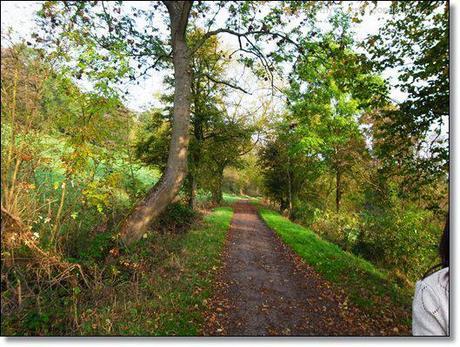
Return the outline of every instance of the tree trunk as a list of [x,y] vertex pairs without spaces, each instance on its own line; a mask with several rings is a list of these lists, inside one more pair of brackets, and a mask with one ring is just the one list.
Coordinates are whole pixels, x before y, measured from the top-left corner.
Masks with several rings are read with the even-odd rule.
[[188,204],[190,208],[194,210],[196,207],[196,195],[197,185],[196,180],[194,174],[190,174],[189,177],[189,191],[188,196],[189,194]]
[[157,216],[164,210],[177,194],[187,173],[187,156],[189,140],[190,107],[191,99],[191,71],[189,51],[186,42],[186,29],[192,1],[172,1],[163,3],[168,9],[170,20],[175,86],[172,132],[166,169],[161,179],[149,192],[142,202],[137,205],[132,213],[127,218],[121,228],[121,238],[126,246],[140,239]]
[[224,171],[223,167],[219,172],[218,175],[217,180],[218,178],[217,184],[215,188],[212,193],[212,200],[214,204],[220,204],[223,198],[222,190],[223,180],[223,169]]
[[222,185],[219,185],[214,191],[213,189],[212,196],[212,202],[217,205],[218,204],[220,204],[223,198],[222,193]]
[[341,194],[341,173],[338,167],[336,170],[336,212],[338,213],[340,208]]
[[288,153],[287,160],[288,166],[287,170],[288,186],[288,218],[291,218],[292,216],[292,187],[290,167],[290,160],[289,155]]

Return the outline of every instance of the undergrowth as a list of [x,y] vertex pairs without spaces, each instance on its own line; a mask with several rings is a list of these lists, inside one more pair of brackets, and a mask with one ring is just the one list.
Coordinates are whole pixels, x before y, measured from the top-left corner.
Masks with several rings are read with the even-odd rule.
[[[23,298],[21,303],[14,310],[2,315],[2,335],[152,335],[156,336],[175,335],[197,335],[203,319],[202,314],[211,291],[214,274],[219,265],[220,253],[232,216],[232,208],[223,207],[215,209],[200,222],[196,221],[192,229],[186,233],[151,233],[140,241],[133,249],[122,252],[115,248],[111,249],[112,258],[97,257],[101,249],[97,247],[82,260],[88,283],[86,287],[82,282],[75,281],[68,285],[64,283],[42,287],[40,292]],[[17,295],[13,286],[10,291],[2,291],[2,299]],[[99,247],[108,247],[106,236],[101,236]]]

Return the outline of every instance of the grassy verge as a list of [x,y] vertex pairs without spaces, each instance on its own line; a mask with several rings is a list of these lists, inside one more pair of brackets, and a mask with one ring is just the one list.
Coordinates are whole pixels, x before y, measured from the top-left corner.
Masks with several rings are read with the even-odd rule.
[[198,335],[203,319],[202,313],[206,306],[206,300],[210,295],[215,272],[219,264],[222,247],[233,213],[231,209],[227,207],[213,209],[211,214],[205,217],[203,224],[186,234],[173,237],[169,235],[157,235],[150,239],[146,239],[141,246],[142,251],[136,250],[139,258],[150,258],[146,264],[131,254],[129,261],[146,265],[150,268],[140,279],[137,287],[132,287],[132,280],[126,285],[120,285],[117,289],[117,304],[112,303],[108,306],[100,308],[88,315],[88,321],[84,324],[89,330],[83,333],[90,334],[94,333],[103,334],[126,335]]
[[90,280],[90,288],[82,287],[70,288],[70,294],[67,288],[54,288],[40,294],[40,303],[24,301],[22,309],[18,314],[2,317],[2,333],[6,335],[149,335],[154,336],[177,335],[198,335],[203,322],[207,299],[211,294],[214,277],[220,261],[220,255],[233,213],[230,207],[221,207],[213,210],[187,232],[182,234],[163,234],[156,232],[138,242],[132,250],[118,256],[108,264],[103,259],[84,267]]
[[237,195],[230,193],[223,193],[223,203],[226,204],[231,205],[239,200],[249,200],[252,202],[256,203],[261,199],[258,197],[253,197],[246,195]]
[[409,324],[411,298],[412,292],[410,288],[401,288],[388,280],[388,274],[367,261],[343,250],[335,244],[326,241],[310,230],[292,222],[272,210],[260,208],[260,215],[267,225],[275,231],[286,244],[290,246],[293,250],[327,279],[345,290],[353,303],[370,313],[378,314],[394,312],[402,324]]

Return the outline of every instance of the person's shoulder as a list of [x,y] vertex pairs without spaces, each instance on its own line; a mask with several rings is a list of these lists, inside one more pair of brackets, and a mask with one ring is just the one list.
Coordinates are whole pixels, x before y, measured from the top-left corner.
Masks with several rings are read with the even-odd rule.
[[[449,335],[449,269],[445,268],[435,272],[416,283],[415,293],[413,303],[413,332],[417,335]],[[439,326],[442,331],[436,328]]]
[[421,280],[416,283],[415,297],[415,301],[420,302],[425,310],[434,314],[440,310],[444,306],[448,303],[449,293],[449,268],[444,268],[438,271],[437,271]]
[[436,291],[449,292],[449,269],[448,267],[439,270],[433,273],[421,280],[417,282],[417,288],[429,287]]

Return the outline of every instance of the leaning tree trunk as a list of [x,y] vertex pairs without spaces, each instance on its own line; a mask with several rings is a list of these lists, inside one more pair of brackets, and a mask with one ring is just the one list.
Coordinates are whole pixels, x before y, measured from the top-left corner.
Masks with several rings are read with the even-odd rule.
[[166,170],[159,182],[151,189],[143,201],[139,203],[125,221],[121,229],[121,239],[127,245],[139,240],[157,216],[164,210],[177,194],[187,173],[187,156],[189,140],[189,130],[191,95],[191,70],[189,52],[186,42],[186,30],[188,18],[192,3],[191,1],[164,1],[170,17],[175,86],[172,133]]

